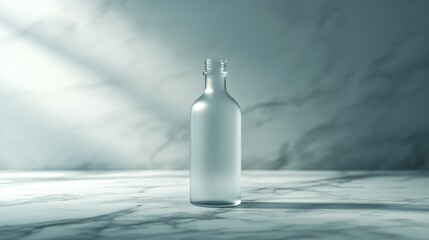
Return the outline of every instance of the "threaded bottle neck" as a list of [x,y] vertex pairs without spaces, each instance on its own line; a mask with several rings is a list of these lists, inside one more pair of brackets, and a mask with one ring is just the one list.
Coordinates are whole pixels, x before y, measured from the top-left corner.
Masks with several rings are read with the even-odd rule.
[[226,75],[228,74],[226,70],[226,59],[220,58],[210,58],[205,60],[205,71],[202,73],[205,75]]

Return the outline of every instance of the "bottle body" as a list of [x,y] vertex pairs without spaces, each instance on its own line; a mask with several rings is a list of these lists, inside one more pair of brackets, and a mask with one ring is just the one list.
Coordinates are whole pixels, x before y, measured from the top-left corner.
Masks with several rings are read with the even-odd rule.
[[194,102],[191,109],[190,134],[190,200],[192,204],[200,206],[224,207],[237,205],[241,203],[241,113],[240,108],[236,101],[226,92],[225,85],[226,75],[206,75],[206,89],[203,95]]

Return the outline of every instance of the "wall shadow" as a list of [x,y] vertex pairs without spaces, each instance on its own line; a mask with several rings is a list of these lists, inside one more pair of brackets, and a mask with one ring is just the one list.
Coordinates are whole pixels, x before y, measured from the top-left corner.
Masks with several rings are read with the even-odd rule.
[[332,202],[328,203],[308,202],[274,202],[252,201],[242,201],[241,205],[237,206],[237,208],[256,209],[276,209],[301,210],[324,209],[347,210],[377,210],[400,211],[418,211],[429,212],[429,207],[423,205],[407,204],[398,204],[376,203],[346,203]]

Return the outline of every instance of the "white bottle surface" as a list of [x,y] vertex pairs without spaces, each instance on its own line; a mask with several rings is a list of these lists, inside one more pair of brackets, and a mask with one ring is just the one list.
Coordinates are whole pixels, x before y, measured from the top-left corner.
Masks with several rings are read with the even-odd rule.
[[235,206],[241,204],[241,113],[239,105],[228,93],[226,89],[226,74],[225,67],[227,62],[223,59],[206,59],[206,70],[204,74],[206,77],[206,85],[204,93],[195,101],[191,108],[190,133],[190,202],[196,206],[221,207]]

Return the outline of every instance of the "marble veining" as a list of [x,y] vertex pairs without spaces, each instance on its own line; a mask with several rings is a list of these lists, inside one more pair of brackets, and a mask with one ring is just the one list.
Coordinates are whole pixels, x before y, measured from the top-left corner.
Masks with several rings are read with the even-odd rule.
[[429,101],[429,0],[370,0],[352,1],[330,0],[311,1],[299,0],[230,0],[134,1],[100,0],[40,0],[37,6],[25,0],[0,1],[0,169],[43,170],[53,169],[74,170],[187,169],[189,156],[189,112],[191,104],[202,93],[204,82],[202,74],[205,57],[224,57],[228,59],[228,90],[242,107],[243,147],[243,169],[429,169],[429,113],[426,106]]
[[243,190],[241,206],[233,208],[201,208],[190,205],[188,201],[188,171],[152,171],[34,172],[2,171],[0,175],[0,239],[182,239],[427,239],[429,230],[429,173],[424,171],[244,171],[242,181]]

